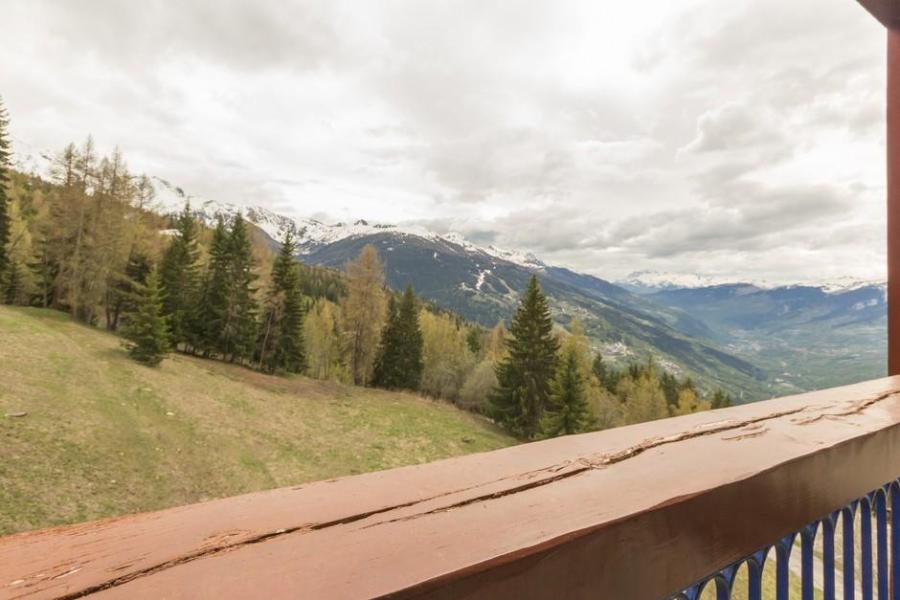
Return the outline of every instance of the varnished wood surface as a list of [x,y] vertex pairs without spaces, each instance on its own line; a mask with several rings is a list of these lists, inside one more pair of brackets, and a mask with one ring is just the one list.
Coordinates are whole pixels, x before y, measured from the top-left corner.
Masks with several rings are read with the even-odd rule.
[[888,378],[852,386],[590,434],[568,437],[433,463],[226,499],[159,512],[0,538],[0,598],[376,598],[660,598],[788,533],[900,475],[900,378]]

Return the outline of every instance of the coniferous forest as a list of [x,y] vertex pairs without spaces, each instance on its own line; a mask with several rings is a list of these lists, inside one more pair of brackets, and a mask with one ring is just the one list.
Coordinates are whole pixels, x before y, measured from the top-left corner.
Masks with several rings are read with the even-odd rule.
[[55,156],[52,181],[13,170],[7,115],[0,102],[0,298],[5,304],[41,307],[66,312],[80,322],[118,332],[130,357],[156,367],[173,351],[234,363],[271,374],[297,374],[350,384],[416,392],[485,415],[524,440],[583,432],[730,405],[731,399],[721,391],[703,393],[691,382],[659,369],[652,361],[617,370],[592,351],[577,319],[566,330],[554,324],[537,276],[533,276],[508,327],[501,322],[490,330],[418,299],[410,285],[401,294],[385,288],[383,265],[374,247],[368,246],[340,272],[297,262],[294,231],[285,231],[279,248],[272,248],[263,235],[239,215],[208,224],[199,220],[187,204],[178,216],[162,216],[149,211],[154,189],[147,177],[131,173],[120,151],[99,157],[91,137],[79,145],[70,144]]

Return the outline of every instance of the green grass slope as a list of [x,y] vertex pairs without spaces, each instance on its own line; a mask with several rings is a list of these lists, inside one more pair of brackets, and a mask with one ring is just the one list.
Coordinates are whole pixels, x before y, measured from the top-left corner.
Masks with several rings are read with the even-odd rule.
[[450,406],[411,395],[358,388],[306,379],[270,377],[232,365],[175,355],[156,370],[142,366],[127,358],[117,337],[73,322],[62,314],[44,310],[0,307],[0,534],[184,504],[218,497],[416,463],[507,446],[515,441],[485,421]]

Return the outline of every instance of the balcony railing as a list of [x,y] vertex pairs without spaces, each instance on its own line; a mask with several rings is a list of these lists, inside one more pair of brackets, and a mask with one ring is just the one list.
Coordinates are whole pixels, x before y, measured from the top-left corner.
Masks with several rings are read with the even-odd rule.
[[11,598],[500,598],[651,599],[713,597],[823,597],[898,599],[900,558],[898,536],[900,456],[900,377],[600,432],[551,440],[433,463],[236,497],[163,511],[0,538],[0,597]]

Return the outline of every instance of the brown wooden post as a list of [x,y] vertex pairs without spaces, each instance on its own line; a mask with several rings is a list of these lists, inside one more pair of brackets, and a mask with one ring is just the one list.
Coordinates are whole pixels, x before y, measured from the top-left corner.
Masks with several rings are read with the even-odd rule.
[[888,28],[887,89],[887,256],[888,281],[887,285],[888,307],[888,375],[900,375],[900,31]]

